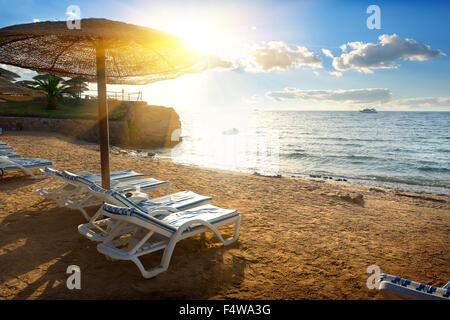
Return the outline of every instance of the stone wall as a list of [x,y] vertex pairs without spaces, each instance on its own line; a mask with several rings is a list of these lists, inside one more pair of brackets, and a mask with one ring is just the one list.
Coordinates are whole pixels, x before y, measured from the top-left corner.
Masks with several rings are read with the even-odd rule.
[[[160,147],[170,147],[176,144],[178,141],[172,141],[174,130],[181,130],[181,123],[178,115],[173,108],[168,108],[160,106],[150,106],[145,103],[135,103],[127,106],[128,110],[124,120],[120,121],[109,121],[110,143],[114,145],[145,148]],[[57,132],[75,138],[90,142],[98,142],[99,135],[97,121],[93,120],[60,119],[11,117],[0,117],[0,126],[4,131],[13,130],[36,131],[44,131]]]

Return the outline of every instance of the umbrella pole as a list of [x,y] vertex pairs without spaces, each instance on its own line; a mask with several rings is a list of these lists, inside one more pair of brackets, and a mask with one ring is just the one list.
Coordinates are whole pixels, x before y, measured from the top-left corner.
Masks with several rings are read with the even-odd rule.
[[98,111],[100,147],[101,164],[102,186],[105,189],[110,190],[110,178],[109,155],[109,135],[108,112],[106,92],[105,55],[105,50],[101,40],[96,49],[97,79],[98,97]]

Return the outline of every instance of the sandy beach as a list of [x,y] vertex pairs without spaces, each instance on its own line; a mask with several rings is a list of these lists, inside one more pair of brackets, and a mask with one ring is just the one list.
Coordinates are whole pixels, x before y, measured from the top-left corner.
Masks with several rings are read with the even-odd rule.
[[[366,287],[366,267],[378,264],[382,272],[441,287],[450,280],[450,199],[444,196],[407,193],[386,189],[290,178],[277,178],[180,165],[162,160],[111,155],[111,170],[132,169],[158,179],[172,182],[172,192],[191,190],[197,193],[212,196],[214,205],[238,210],[242,216],[239,241],[226,248],[210,233],[180,242],[177,246],[168,271],[152,279],[144,279],[132,262],[109,262],[96,249],[96,244],[82,237],[75,228],[85,221],[80,212],[58,207],[51,201],[38,196],[34,191],[48,180],[36,181],[21,174],[6,174],[0,183],[0,299],[382,299],[380,294]],[[15,147],[23,157],[38,157],[52,160],[56,169],[74,171],[85,170],[100,172],[99,147],[53,134],[36,132],[6,132],[0,139]],[[66,268],[74,264],[81,268],[82,290],[68,290],[66,286]],[[144,258],[146,265],[159,263],[160,254]],[[225,227],[224,233],[229,236],[233,229]]]

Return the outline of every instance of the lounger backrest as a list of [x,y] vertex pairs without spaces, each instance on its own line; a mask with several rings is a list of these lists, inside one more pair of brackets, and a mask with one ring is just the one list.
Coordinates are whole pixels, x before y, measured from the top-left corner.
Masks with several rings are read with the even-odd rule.
[[96,194],[101,197],[102,197],[107,201],[112,203],[120,207],[135,208],[136,208],[142,212],[147,213],[147,211],[146,210],[135,203],[129,200],[122,194],[118,192],[110,190],[107,190],[98,185],[94,183],[87,189],[91,192]]
[[140,209],[132,202],[127,200],[130,204],[130,207],[120,207],[113,205],[105,203],[103,206],[103,210],[108,213],[124,217],[132,217],[137,218],[143,222],[152,226],[152,229],[160,230],[162,234],[175,233],[177,229],[149,215],[145,212]]
[[93,182],[83,177],[69,172],[64,170],[64,171],[61,172],[61,175],[66,179],[72,182],[81,184],[87,186],[85,187],[90,187],[93,183]]
[[[112,195],[117,192],[115,192],[110,190],[107,190],[103,188],[95,183],[92,183],[88,189],[90,192],[96,194],[101,197],[108,201],[115,203],[116,203],[116,198]],[[123,197],[120,195],[119,195],[119,196]]]

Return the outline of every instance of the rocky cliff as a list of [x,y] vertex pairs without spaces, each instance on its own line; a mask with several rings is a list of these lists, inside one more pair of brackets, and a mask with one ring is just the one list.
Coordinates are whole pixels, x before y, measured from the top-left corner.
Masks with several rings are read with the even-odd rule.
[[177,143],[178,143],[179,132],[181,131],[181,123],[178,115],[174,109],[161,106],[150,106],[145,103],[136,103],[129,107],[125,120],[127,122],[129,135],[129,145],[142,148],[151,147],[171,147]]
[[[178,115],[174,109],[161,106],[151,106],[144,102],[124,102],[126,108],[126,112],[122,119],[118,121],[110,121],[110,143],[124,147],[152,148],[167,147],[171,147],[179,142],[179,136],[181,132],[181,123]],[[97,120],[64,119],[53,119],[32,117],[0,117],[0,126],[4,131],[11,130],[38,131],[46,131],[57,132],[72,137],[94,143],[99,141]]]

